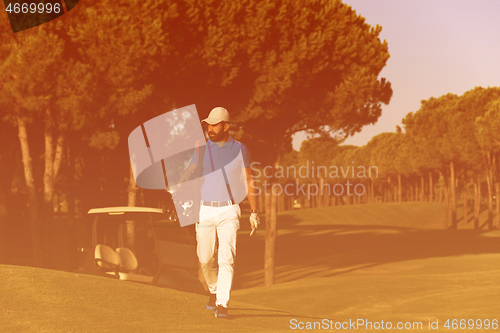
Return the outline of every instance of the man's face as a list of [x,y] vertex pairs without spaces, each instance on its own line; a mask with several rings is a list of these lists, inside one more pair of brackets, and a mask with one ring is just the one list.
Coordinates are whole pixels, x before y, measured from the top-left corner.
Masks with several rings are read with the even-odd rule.
[[218,142],[225,138],[224,137],[227,131],[225,128],[226,127],[224,122],[221,122],[214,125],[211,125],[209,123],[207,129],[209,137],[212,142]]

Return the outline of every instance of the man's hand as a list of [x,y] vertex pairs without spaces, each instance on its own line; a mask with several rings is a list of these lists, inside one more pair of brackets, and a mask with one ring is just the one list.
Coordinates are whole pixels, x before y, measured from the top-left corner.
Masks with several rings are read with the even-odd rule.
[[250,224],[252,229],[250,236],[251,235],[254,233],[255,229],[257,229],[259,224],[260,224],[260,220],[258,214],[256,213],[251,213],[249,220],[250,220]]
[[180,189],[181,185],[179,184],[174,184],[176,185],[172,185],[167,189],[167,193],[168,192],[173,195]]

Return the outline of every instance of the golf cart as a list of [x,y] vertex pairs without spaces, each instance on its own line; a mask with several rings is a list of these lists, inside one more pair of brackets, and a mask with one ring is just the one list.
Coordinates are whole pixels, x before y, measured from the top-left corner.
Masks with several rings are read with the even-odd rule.
[[99,275],[111,277],[122,280],[151,284],[162,284],[185,289],[198,289],[203,287],[198,278],[198,263],[194,235],[189,229],[180,227],[175,213],[169,210],[165,213],[163,209],[140,207],[107,207],[90,209],[87,214],[93,219],[88,226],[91,233],[91,248],[87,249],[86,270],[91,270]]

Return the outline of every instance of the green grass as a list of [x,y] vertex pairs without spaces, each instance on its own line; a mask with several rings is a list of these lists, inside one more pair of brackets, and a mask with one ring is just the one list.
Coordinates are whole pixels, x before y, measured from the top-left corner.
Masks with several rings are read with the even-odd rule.
[[263,287],[264,230],[260,230],[252,237],[248,236],[248,218],[243,217],[238,240],[238,251],[230,314],[234,319],[227,321],[216,320],[204,307],[206,296],[162,288],[73,273],[14,266],[0,266],[0,332],[174,332],[178,331],[201,332],[262,332],[289,331],[292,317],[304,322],[326,318],[336,321],[362,318],[374,321],[422,321],[425,329],[429,319],[439,319],[441,333],[446,319],[500,319],[500,231],[474,231],[465,223],[457,230],[443,230],[444,205],[436,203],[392,203],[333,207],[280,213],[278,221],[279,229],[276,245],[276,286]]
[[312,209],[308,209],[284,212],[280,214],[280,220],[285,224],[294,223],[298,225],[347,225],[386,226],[420,228],[443,228],[444,206],[440,203],[418,202],[404,202],[402,203],[368,204],[356,205],[350,205]]
[[[500,253],[499,231],[479,231],[466,228],[457,230],[442,230],[444,207],[441,203],[416,203],[393,203],[344,206],[302,210],[281,213],[278,218],[278,236],[276,244],[276,276],[279,283],[294,281],[305,278],[328,277],[386,264],[436,258]],[[240,237],[239,261],[245,261],[244,265],[238,266],[236,285],[241,288],[263,286],[264,231],[259,230],[254,239],[250,239],[244,231]]]
[[[276,247],[276,286],[263,287],[263,268],[262,261],[250,269],[239,267],[237,285],[241,288],[233,293],[233,299],[259,305],[264,304],[280,309],[308,315],[339,320],[362,318],[373,320],[408,321],[425,321],[437,318],[443,326],[443,319],[500,318],[500,231],[471,230],[470,224],[459,223],[459,230],[443,230],[444,205],[439,203],[420,203],[416,202],[342,206],[280,213],[278,220],[279,229]],[[254,257],[263,258],[264,232],[260,231],[251,252],[245,249],[240,259],[250,263]]]
[[379,320],[426,321],[437,317],[440,321],[446,318],[495,318],[500,319],[500,270],[498,266],[500,254],[490,254],[478,256],[459,256],[448,258],[433,258],[384,264],[367,267],[329,277],[301,279],[276,285],[272,287],[260,287],[235,291],[234,299],[256,304],[266,304],[275,308],[311,315],[340,320],[360,318]]
[[[444,203],[434,202],[403,202],[401,203],[392,203],[351,205],[290,211],[280,213],[280,221],[285,224],[295,223],[299,225],[330,225],[334,224],[347,225],[354,225],[406,227],[424,229],[445,229],[445,207]],[[467,222],[463,218],[463,206],[458,206],[457,211],[458,229],[473,229],[473,214],[471,211],[472,207],[468,206],[468,211]],[[480,215],[480,225],[485,229],[484,224],[487,218],[487,210],[483,210]]]
[[203,309],[208,297],[201,295],[95,276],[26,267],[0,265],[0,275],[2,279],[0,286],[0,332],[176,332],[180,331],[191,332],[209,332],[274,331],[286,328],[291,316],[288,312],[261,306],[250,305],[237,301],[232,302],[231,314],[234,318],[230,320],[214,319],[213,312]]

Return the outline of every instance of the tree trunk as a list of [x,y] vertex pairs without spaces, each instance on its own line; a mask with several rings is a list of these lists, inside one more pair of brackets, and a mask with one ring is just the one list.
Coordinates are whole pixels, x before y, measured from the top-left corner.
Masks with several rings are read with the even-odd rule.
[[439,195],[438,202],[443,202],[443,199],[444,187],[439,187]]
[[[72,140],[71,133],[68,139],[67,157],[68,169],[67,191],[68,213],[68,227],[69,235],[68,249],[70,265],[70,269],[78,268],[84,270],[84,259],[80,263],[77,250],[78,245],[77,238],[77,229],[75,216],[76,212],[75,205],[75,198],[76,170],[75,165],[76,157],[71,148],[70,140]],[[85,243],[81,244],[84,249],[87,245],[88,240],[87,229],[84,229],[85,235],[84,234]],[[80,253],[84,255],[85,251]],[[80,267],[79,264],[83,264]]]
[[332,197],[334,196],[331,191],[332,191],[331,183],[330,185],[329,183],[330,193],[326,193],[325,200],[327,204],[328,208],[330,206],[332,206]]
[[433,200],[433,185],[432,172],[429,172],[429,201],[432,202]]
[[445,214],[444,225],[445,229],[448,228],[449,222],[449,197],[449,189],[447,177],[443,177],[443,176],[440,172],[440,174],[444,181],[444,186],[443,193],[444,191],[445,210]]
[[[266,192],[266,226],[265,249],[264,281],[265,286],[275,285],[275,248],[277,233],[277,198],[271,190],[269,197]],[[275,174],[275,170],[280,164],[280,157],[279,155],[274,165],[273,174]],[[277,181],[273,178],[271,182],[271,188],[272,190],[272,185]]]
[[372,179],[368,180],[370,181],[370,187],[371,191],[370,189],[371,202],[373,203],[375,202],[375,198],[374,183]]
[[259,195],[258,200],[258,210],[262,213],[260,214],[265,213],[264,197],[266,196],[262,195],[262,189],[261,190],[261,195]]
[[[128,206],[133,207],[137,206],[137,200],[138,202],[137,193],[137,185],[136,185],[133,173],[132,167],[130,164],[129,173],[128,196]],[[135,228],[134,221],[130,220],[126,220],[126,239],[127,247],[134,251],[135,249]]]
[[285,195],[287,194],[283,193],[283,199],[282,197],[283,203],[283,209],[284,211],[288,211],[289,210],[290,202],[290,198],[292,197]]
[[134,207],[136,206],[137,198],[137,188],[134,177],[133,173],[132,166],[130,166],[129,171],[129,175],[128,194],[128,206],[130,207]]
[[398,202],[398,188],[394,183],[392,186],[392,201],[394,202]]
[[322,207],[322,199],[321,201],[322,196],[320,195],[321,193],[321,185],[320,178],[317,178],[315,182],[317,187],[317,192],[315,196],[314,195],[315,204],[315,208],[318,208]]
[[477,177],[476,181],[474,183],[474,196],[475,194],[474,201],[474,229],[478,230],[479,228],[479,218],[481,202],[481,181],[480,177]]
[[43,180],[43,184],[44,198],[42,214],[43,226],[42,228],[43,232],[43,241],[45,258],[45,262],[50,268],[51,262],[51,254],[53,211],[53,203],[54,187],[53,170],[54,166],[53,163],[54,159],[53,142],[53,126],[49,108],[47,108],[45,112],[45,129],[44,133],[45,143],[45,164]]
[[398,202],[400,202],[400,204],[402,200],[402,196],[401,179],[401,174],[398,173],[398,193],[397,191],[398,198]]
[[454,164],[451,160],[450,165],[450,190],[451,222],[451,228],[453,229],[457,229],[457,216],[456,197],[456,191],[455,184],[456,186],[455,175],[455,171]]
[[280,203],[281,209],[280,211],[284,211],[286,210],[285,206],[286,208],[286,198],[285,194],[282,190],[279,196]]
[[467,196],[468,192],[467,185],[468,184],[467,180],[464,181],[463,200],[463,209],[464,223],[467,224],[468,222],[468,203]]
[[496,228],[500,228],[500,183],[496,182],[498,183],[495,183],[495,189],[496,203],[496,207],[495,222]]
[[7,198],[8,196],[7,191],[8,191],[6,186],[4,186],[5,183],[1,182],[5,179],[0,179],[0,264],[6,264],[7,254],[6,238],[7,230]]
[[495,161],[495,155],[490,153],[491,152],[486,152],[486,154],[483,154],[483,162],[484,168],[486,175],[488,194],[488,229],[491,230],[493,229],[493,198],[494,188],[493,190],[495,180],[493,171],[495,168],[496,159]]
[[330,204],[331,188],[330,184],[327,184],[328,186],[324,188],[323,196],[324,200],[324,206],[327,207],[331,206]]
[[487,180],[488,196],[488,230],[493,230],[493,178],[491,170],[487,170],[486,175]]
[[271,197],[272,193],[265,190],[265,210],[266,228],[265,251],[264,283],[266,286],[275,284],[275,275],[274,277],[275,269],[274,257],[275,247],[275,230],[273,230],[272,218],[271,213],[271,207],[272,201]]
[[277,208],[276,206],[277,213],[281,212],[281,198],[279,194],[279,190],[277,190],[278,186],[275,191],[276,192],[275,194],[277,198]]
[[390,197],[390,193],[392,193],[392,187],[391,178],[389,177],[387,177],[388,185],[386,186],[385,197],[386,197],[385,202],[390,202],[392,198]]
[[30,154],[27,131],[25,119],[19,115],[19,110],[17,115],[18,131],[18,135],[20,142],[25,181],[28,193],[28,224],[30,227],[33,253],[34,265],[38,267],[44,267],[45,265],[43,251],[44,251],[41,226],[38,211],[38,201],[36,195],[36,190],[34,182],[34,177],[32,167],[32,162]]
[[12,223],[12,217],[15,210],[12,206],[12,186],[14,175],[13,159],[19,159],[14,153],[14,147],[16,143],[12,141],[11,137],[15,133],[15,129],[9,124],[0,121],[0,169],[2,173],[0,177],[0,264],[9,264],[8,251],[7,245],[9,225]]
[[144,194],[145,192],[143,188],[138,188],[137,191],[137,199],[136,203],[138,207],[145,207],[145,199]]
[[45,112],[45,129],[44,133],[45,141],[45,162],[43,182],[44,188],[44,199],[42,217],[43,215],[43,240],[45,257],[45,263],[50,266],[51,264],[53,220],[54,216],[54,199],[55,181],[61,164],[63,147],[63,136],[60,134],[57,139],[56,144],[56,149],[54,152],[54,144],[53,140],[54,134],[54,127],[50,108],[47,108]]
[[467,176],[466,174],[464,181],[464,199],[463,203],[464,207],[464,223],[467,224],[468,220],[467,202],[467,189],[468,181]]
[[308,184],[305,185],[306,191],[306,197],[304,199],[304,208],[312,208],[311,206],[310,193]]
[[364,183],[362,183],[362,187],[363,186],[365,190],[364,191],[364,195],[362,196],[360,196],[360,203],[365,204],[370,202],[370,196],[371,198],[370,189],[369,185],[367,186],[366,187]]
[[421,177],[421,186],[420,197],[420,201],[425,201],[425,200],[424,196],[425,197],[424,189],[425,187],[424,177],[423,173],[420,177]]

